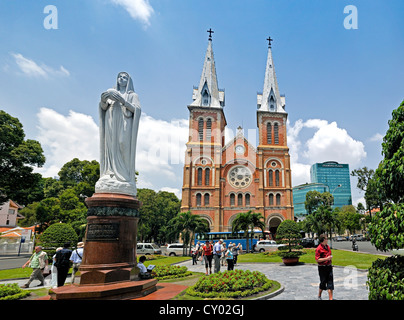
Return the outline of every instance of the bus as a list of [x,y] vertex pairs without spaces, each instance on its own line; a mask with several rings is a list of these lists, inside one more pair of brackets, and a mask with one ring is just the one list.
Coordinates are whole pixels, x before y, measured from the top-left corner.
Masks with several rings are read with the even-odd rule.
[[[245,251],[247,247],[246,242],[244,231],[235,233],[229,232],[219,232],[197,233],[195,234],[194,245],[199,241],[202,246],[206,240],[212,240],[214,244],[222,238],[224,243],[228,246],[230,242],[236,245],[240,243],[242,246],[242,250]],[[252,251],[254,247],[259,240],[267,239],[271,239],[269,231],[265,231],[264,234],[260,231],[249,231],[249,250]]]

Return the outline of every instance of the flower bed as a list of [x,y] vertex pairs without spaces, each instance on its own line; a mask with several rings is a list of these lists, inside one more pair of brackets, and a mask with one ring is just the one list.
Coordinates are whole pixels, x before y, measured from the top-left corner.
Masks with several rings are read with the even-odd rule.
[[157,266],[152,270],[155,274],[155,278],[159,280],[171,279],[185,277],[190,275],[193,273],[190,271],[188,271],[187,267],[183,266],[182,267],[173,265],[165,265],[161,266]]
[[14,300],[21,299],[29,295],[30,295],[30,291],[23,290],[15,283],[11,283],[13,284],[1,284],[0,287],[0,300]]
[[231,271],[221,272],[201,277],[195,285],[187,289],[186,293],[190,295],[205,298],[242,298],[256,294],[267,290],[271,288],[273,283],[272,280],[267,279],[263,273],[256,271],[233,270]]

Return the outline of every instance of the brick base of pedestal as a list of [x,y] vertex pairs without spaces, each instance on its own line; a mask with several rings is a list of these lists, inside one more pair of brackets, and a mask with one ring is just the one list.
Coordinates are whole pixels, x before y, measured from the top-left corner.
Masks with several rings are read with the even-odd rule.
[[158,280],[152,279],[149,280],[129,281],[100,285],[68,285],[52,289],[49,291],[50,299],[53,300],[130,300],[145,296],[157,290],[156,284]]

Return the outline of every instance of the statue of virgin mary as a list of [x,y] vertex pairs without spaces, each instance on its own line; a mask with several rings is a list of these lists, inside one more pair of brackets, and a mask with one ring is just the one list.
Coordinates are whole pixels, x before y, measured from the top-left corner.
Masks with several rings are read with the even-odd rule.
[[100,124],[100,177],[95,186],[95,193],[115,193],[126,194],[135,196],[137,192],[135,180],[135,166],[136,146],[139,121],[141,113],[141,109],[138,96],[134,91],[133,83],[129,74],[125,72],[120,72],[117,77],[117,82],[115,87],[101,94],[101,100],[99,104]]

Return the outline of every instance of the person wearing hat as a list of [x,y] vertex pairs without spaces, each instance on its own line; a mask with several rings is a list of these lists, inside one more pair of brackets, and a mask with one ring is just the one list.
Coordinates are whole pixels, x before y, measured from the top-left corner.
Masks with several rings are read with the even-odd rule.
[[72,276],[71,282],[74,283],[76,274],[78,271],[82,261],[84,247],[84,243],[83,242],[79,242],[78,244],[77,242],[77,246],[76,250],[73,251],[70,257],[70,261],[73,263],[73,267]]

